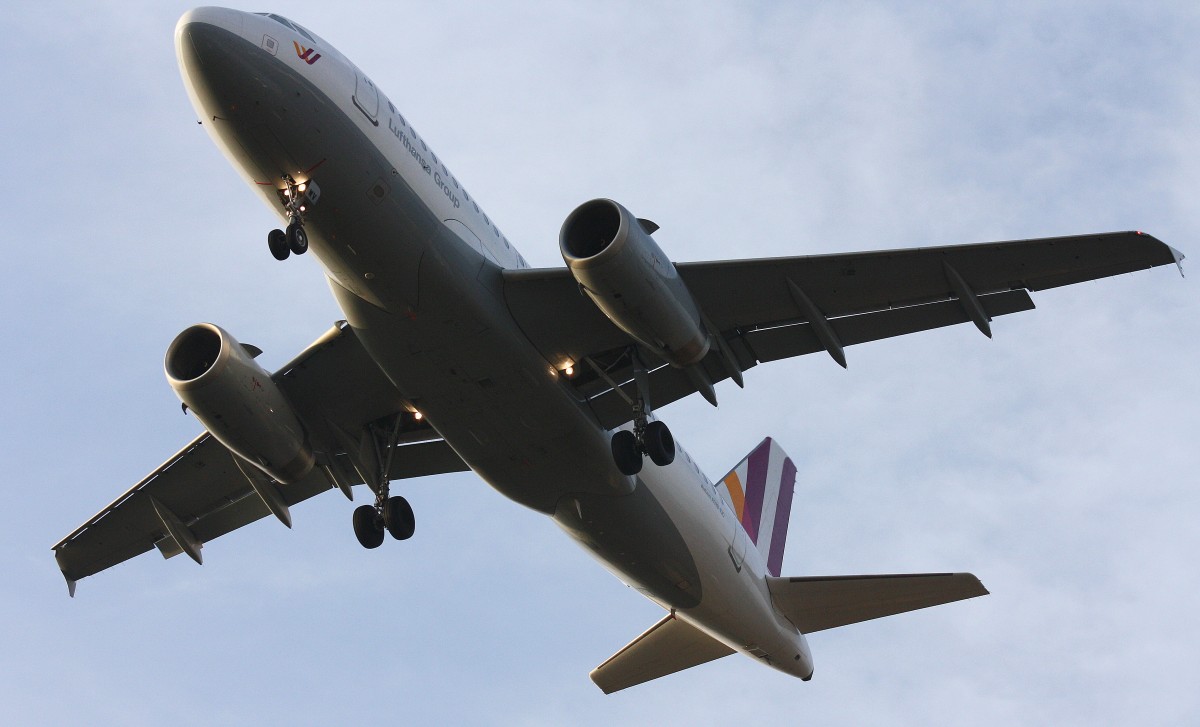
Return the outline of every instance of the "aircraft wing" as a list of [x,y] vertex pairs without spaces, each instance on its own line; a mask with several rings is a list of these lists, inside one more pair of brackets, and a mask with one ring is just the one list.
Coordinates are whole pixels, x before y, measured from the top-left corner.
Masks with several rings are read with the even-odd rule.
[[[845,346],[971,321],[989,336],[991,318],[1034,308],[1029,292],[1180,262],[1184,255],[1151,236],[1138,231],[975,244],[794,257],[687,263],[675,265],[709,324],[710,332],[724,340],[701,363],[713,383],[730,377],[730,357],[742,371],[761,363],[825,350],[843,365]],[[571,382],[603,426],[613,428],[631,420],[632,368],[627,351],[633,340],[608,320],[584,294],[566,268],[504,271],[505,294],[510,310],[531,341],[551,363],[572,362],[577,373]],[[651,406],[657,408],[697,391],[692,377],[659,361],[649,362]]]
[[[73,595],[75,582],[157,547],[168,558],[193,548],[199,561],[199,545],[274,513],[290,527],[289,507],[335,487],[337,480],[326,474],[326,467],[336,470],[346,488],[363,483],[344,454],[331,447],[318,454],[323,463],[298,482],[285,486],[273,484],[251,467],[244,468],[220,442],[205,432],[52,548]],[[315,443],[332,441],[331,426],[358,432],[365,424],[393,415],[402,409],[402,398],[362,348],[352,330],[340,323],[272,376],[288,397]],[[391,459],[390,477],[397,479],[468,470],[467,466],[426,423],[407,422]]]

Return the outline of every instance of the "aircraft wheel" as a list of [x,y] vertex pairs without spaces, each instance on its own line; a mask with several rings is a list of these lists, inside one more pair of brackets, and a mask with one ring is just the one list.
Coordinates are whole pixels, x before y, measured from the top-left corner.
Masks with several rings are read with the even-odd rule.
[[406,498],[399,496],[387,498],[384,507],[384,519],[387,531],[397,540],[405,540],[411,538],[415,531],[415,517],[412,509]]
[[655,465],[664,466],[671,464],[675,457],[675,446],[672,434],[664,422],[658,421],[652,421],[647,424],[644,436],[645,447],[648,455]]
[[290,251],[298,255],[304,254],[308,248],[308,239],[307,234],[303,226],[299,223],[293,222],[287,226],[286,237],[287,245]]
[[286,233],[278,229],[272,229],[268,235],[268,243],[271,253],[275,259],[282,261],[287,259],[291,253]]
[[628,476],[636,475],[641,470],[643,463],[642,455],[638,450],[635,435],[631,431],[623,430],[615,433],[611,440],[611,448],[614,461],[619,471]]
[[353,526],[356,537],[363,547],[369,549],[378,548],[384,541],[384,527],[373,505],[364,505],[355,509],[353,513]]

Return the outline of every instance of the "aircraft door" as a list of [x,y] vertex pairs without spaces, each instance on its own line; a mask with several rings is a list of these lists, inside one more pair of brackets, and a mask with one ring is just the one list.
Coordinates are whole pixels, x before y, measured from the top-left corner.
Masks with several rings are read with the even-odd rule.
[[379,95],[376,87],[371,80],[356,69],[356,86],[352,101],[368,119],[375,125],[379,125],[378,119]]

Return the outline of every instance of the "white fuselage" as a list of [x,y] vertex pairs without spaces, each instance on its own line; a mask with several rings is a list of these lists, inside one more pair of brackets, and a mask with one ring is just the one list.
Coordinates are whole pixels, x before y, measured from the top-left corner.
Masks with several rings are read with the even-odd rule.
[[243,177],[282,216],[282,176],[320,185],[321,197],[305,215],[310,244],[351,327],[384,373],[474,471],[505,496],[548,515],[622,579],[659,604],[733,648],[801,678],[812,674],[812,662],[804,636],[774,608],[765,580],[766,565],[711,482],[682,450],[670,466],[647,465],[637,477],[625,477],[613,465],[607,433],[572,393],[554,363],[544,359],[515,324],[503,298],[501,269],[529,266],[467,190],[370,79],[327,43],[284,19],[217,8],[199,8],[181,18],[175,36],[186,87],[206,129]]

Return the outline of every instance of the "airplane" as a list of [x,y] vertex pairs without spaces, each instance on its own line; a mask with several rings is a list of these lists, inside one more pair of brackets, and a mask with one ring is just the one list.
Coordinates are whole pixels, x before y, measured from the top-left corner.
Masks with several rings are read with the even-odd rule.
[[988,594],[978,577],[966,572],[786,577],[782,565],[797,469],[778,442],[767,437],[719,480],[706,477],[655,412],[694,393],[716,406],[716,384],[729,380],[743,387],[745,372],[762,363],[823,351],[845,368],[847,346],[967,322],[990,338],[993,318],[1033,309],[1031,292],[1183,261],[1183,255],[1147,233],[1133,231],[976,244],[782,258],[673,263],[653,238],[659,226],[610,199],[587,200],[567,216],[558,240],[565,267],[534,269],[375,83],[327,41],[282,15],[206,7],[183,14],[174,31],[178,63],[192,104],[212,140],[284,225],[267,233],[268,252],[280,261],[313,252],[345,317],[279,370],[269,373],[255,359],[262,352],[209,322],[192,325],[170,343],[163,362],[169,385],[206,430],[52,548],[73,597],[79,580],[156,548],[167,559],[184,553],[199,564],[206,542],[271,515],[291,528],[291,507],[320,493],[366,485],[375,499],[352,510],[353,533],[366,549],[414,536],[415,513],[391,482],[470,469],[505,497],[546,515],[615,575],[664,609],[665,616],[590,673],[605,694],[624,689],[737,652],[807,682],[815,669],[806,634]]

